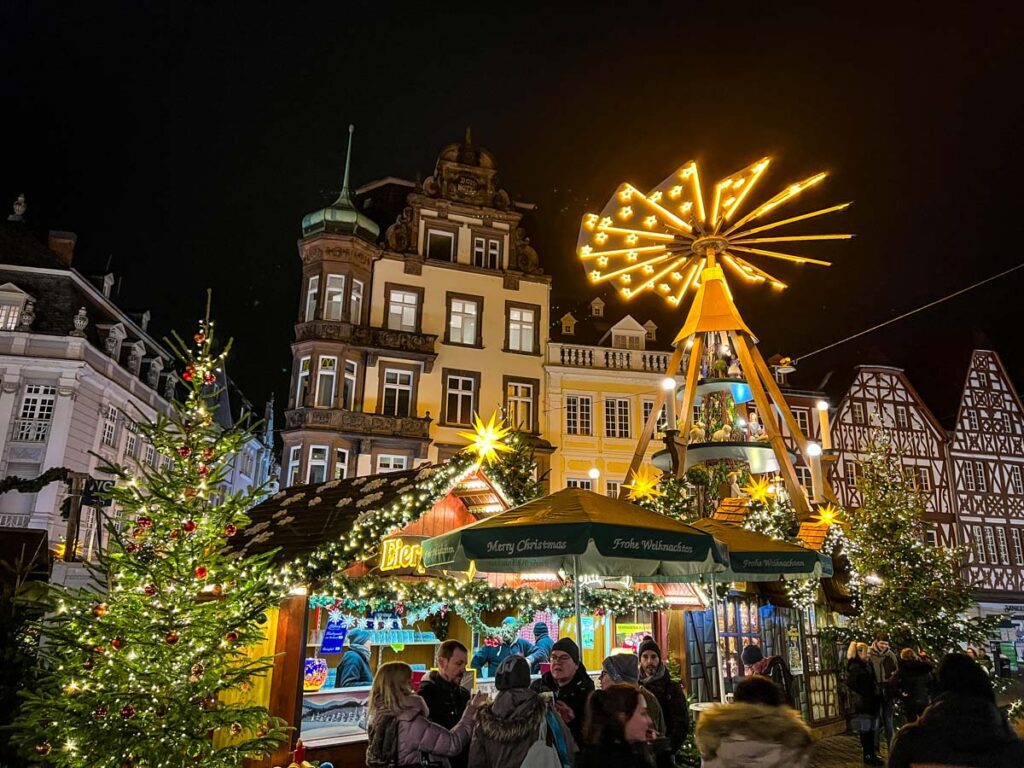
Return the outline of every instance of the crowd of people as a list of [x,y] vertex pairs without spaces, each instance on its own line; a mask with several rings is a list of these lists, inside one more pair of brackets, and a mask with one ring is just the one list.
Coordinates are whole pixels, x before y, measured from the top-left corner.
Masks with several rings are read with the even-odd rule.
[[[850,728],[859,735],[865,765],[903,768],[918,765],[973,766],[977,768],[999,768],[1024,765],[1024,742],[1013,731],[1003,713],[998,708],[989,668],[981,663],[977,652],[947,654],[939,665],[918,649],[905,647],[896,656],[885,633],[878,633],[870,645],[862,642],[851,642],[847,655],[847,687],[850,693]],[[898,710],[906,724],[896,733],[893,723]],[[883,737],[889,748],[888,763],[879,756]]]
[[[380,666],[369,699],[367,768],[426,766],[433,768],[585,768],[614,765],[618,768],[668,768],[690,732],[689,708],[682,684],[668,673],[659,644],[648,636],[635,651],[622,649],[603,659],[597,686],[584,667],[579,647],[572,638],[550,639],[545,629],[537,635],[539,644],[503,642],[490,657],[470,660],[468,649],[456,640],[445,641],[438,651],[437,668],[425,676],[414,694],[410,667],[399,661]],[[938,664],[911,647],[895,652],[881,633],[871,644],[851,643],[847,663],[851,730],[859,736],[865,765],[886,765],[880,757],[882,739],[888,744],[890,768],[924,765],[999,768],[1024,765],[1024,745],[998,707],[989,675],[973,656],[951,653]],[[793,705],[788,670],[778,657],[764,657],[758,646],[747,646],[741,659],[748,674],[735,685],[732,701],[702,711],[693,736],[704,768],[805,768],[810,764],[815,738]],[[471,694],[462,684],[466,669],[493,665],[495,695]],[[538,678],[533,670],[540,641],[547,639],[541,650],[549,666]],[[907,723],[896,733],[897,716]]]

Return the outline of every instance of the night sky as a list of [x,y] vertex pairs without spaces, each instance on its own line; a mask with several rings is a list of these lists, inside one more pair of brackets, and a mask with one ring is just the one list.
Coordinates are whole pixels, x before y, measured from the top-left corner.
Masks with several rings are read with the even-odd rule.
[[[700,160],[706,182],[769,154],[776,159],[761,194],[824,168],[833,175],[792,213],[853,199],[850,211],[821,219],[820,231],[853,231],[858,238],[800,251],[834,261],[833,268],[778,268],[790,290],[738,289],[737,302],[768,356],[777,351],[797,356],[1024,261],[1012,233],[1020,221],[1024,14],[1019,3],[588,3],[398,3],[341,1],[321,4],[189,2],[48,2],[5,0],[0,5],[0,56],[5,107],[0,125],[0,202],[27,193],[31,227],[78,232],[77,268],[90,275],[110,269],[121,278],[119,304],[130,309],[151,309],[158,336],[175,327],[189,333],[210,286],[221,331],[236,338],[228,370],[255,403],[286,392],[300,268],[296,247],[301,216],[334,198],[340,186],[347,124],[356,124],[353,181],[430,175],[438,151],[472,125],[475,140],[496,154],[502,185],[516,198],[538,204],[531,236],[560,295],[588,290],[573,250],[581,213],[600,208],[622,180],[647,189],[691,157]],[[996,348],[1023,389],[1024,357],[1018,354],[1023,270],[951,302],[804,362],[800,378],[810,385],[835,366],[871,361],[904,366],[941,419],[954,414],[969,349],[977,342]],[[634,316],[678,325],[653,298],[629,306]]]

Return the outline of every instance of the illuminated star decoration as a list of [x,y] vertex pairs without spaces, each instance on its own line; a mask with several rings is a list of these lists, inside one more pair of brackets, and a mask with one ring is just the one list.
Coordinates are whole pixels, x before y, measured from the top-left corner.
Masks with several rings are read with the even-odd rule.
[[827,526],[840,522],[839,519],[843,511],[829,503],[823,506],[819,506],[816,510],[817,514],[813,522],[820,525]]
[[576,250],[593,284],[616,280],[621,295],[628,299],[651,291],[660,295],[674,308],[680,305],[689,288],[698,288],[703,268],[721,261],[746,282],[767,282],[779,290],[787,284],[746,259],[746,254],[800,264],[806,263],[829,266],[829,262],[763,248],[767,244],[852,238],[849,234],[759,236],[763,232],[847,208],[849,202],[764,224],[768,215],[826,177],[822,172],[793,184],[741,215],[750,194],[772,161],[767,157],[715,183],[706,206],[696,162],[690,161],[646,194],[627,182],[622,185],[601,212],[584,214]]
[[750,498],[754,502],[766,503],[769,498],[773,498],[776,494],[772,483],[768,480],[764,478],[752,479],[751,483],[742,489]]
[[473,432],[458,433],[460,437],[467,439],[471,442],[464,450],[476,454],[481,463],[493,464],[497,460],[500,452],[506,452],[512,450],[505,441],[511,430],[504,426],[504,422],[495,411],[491,416],[488,422],[484,423],[478,413],[474,415]]
[[623,486],[630,491],[628,495],[629,500],[636,501],[655,498],[665,494],[656,487],[660,479],[660,474],[656,477],[648,465],[643,465],[637,470],[633,470],[632,483]]

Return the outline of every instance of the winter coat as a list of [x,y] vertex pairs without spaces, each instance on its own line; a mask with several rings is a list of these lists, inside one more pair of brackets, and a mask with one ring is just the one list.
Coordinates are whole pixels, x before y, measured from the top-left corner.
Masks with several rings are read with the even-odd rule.
[[428,710],[426,702],[419,695],[412,694],[403,696],[400,709],[395,712],[384,712],[380,714],[396,716],[398,723],[398,766],[420,765],[422,753],[437,761],[460,754],[470,743],[474,725],[473,709],[467,708],[454,728],[450,730],[430,721],[427,717]]
[[874,675],[869,664],[863,660],[855,657],[847,660],[847,686],[851,694],[850,709],[850,715],[861,715],[873,717],[877,715],[880,704],[879,696]]
[[919,712],[925,708],[930,700],[933,681],[933,667],[930,663],[916,659],[899,661],[896,683],[900,698],[908,711]]
[[[548,706],[539,694],[529,689],[511,689],[499,693],[493,702],[487,704],[480,710],[469,753],[468,768],[519,768],[533,744],[537,741],[541,725],[548,713]],[[565,739],[571,755],[575,753],[575,745],[566,727],[555,714],[555,720]]]
[[647,689],[643,686],[638,686],[641,693],[645,699],[647,712],[652,722],[652,727],[660,736],[665,736],[667,732],[667,727],[665,717],[660,704],[655,694]]
[[796,711],[786,706],[773,707],[765,704],[738,703],[719,705],[703,712],[698,721],[695,733],[695,739],[702,758],[702,768],[804,768],[810,764],[813,741],[810,729],[805,725]]
[[974,768],[1019,768],[1024,765],[1024,741],[1014,734],[1005,717],[991,701],[976,697],[945,694],[935,699],[916,722],[904,726],[896,736],[889,754],[889,768],[907,768],[923,764],[941,766],[970,766]]
[[574,768],[654,768],[655,763],[647,744],[616,741],[611,743],[601,743],[584,747],[577,757]]
[[689,716],[687,699],[680,683],[672,679],[663,662],[654,674],[649,677],[642,679],[642,686],[652,693],[657,699],[662,711],[666,728],[665,734],[670,740],[672,751],[676,752],[685,740],[689,731]]
[[482,677],[492,678],[496,675],[499,664],[506,658],[512,655],[520,655],[528,658],[537,651],[534,646],[523,638],[517,638],[510,644],[502,643],[497,646],[484,645],[477,649],[472,658],[470,665]]
[[554,700],[565,703],[573,712],[574,716],[567,724],[575,742],[579,745],[583,743],[582,732],[585,716],[586,701],[590,694],[595,688],[594,682],[587,673],[585,667],[580,663],[574,676],[564,687],[560,687],[549,672],[531,684],[531,689],[537,692],[548,691],[554,694]]
[[554,641],[548,634],[536,639],[534,644],[535,650],[531,657],[531,673],[537,674],[540,670],[540,664],[550,661],[550,654]]
[[366,646],[359,645],[347,647],[337,670],[335,686],[339,688],[354,686],[371,685],[373,680],[369,662],[370,650]]
[[872,645],[869,654],[869,662],[874,675],[879,693],[886,699],[894,699],[898,694],[893,680],[898,670],[898,658],[892,650],[879,651]]
[[[469,702],[470,694],[466,688],[450,682],[440,675],[435,669],[422,678],[419,686],[418,693],[428,705],[428,718],[435,723],[449,729],[454,728],[462,716]],[[456,756],[449,757],[452,768],[466,768],[468,749]]]
[[418,694],[428,704],[428,716],[431,721],[449,729],[453,728],[462,716],[470,698],[470,692],[465,688],[450,682],[440,675],[435,669],[423,677],[419,685]]

